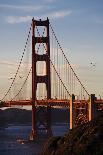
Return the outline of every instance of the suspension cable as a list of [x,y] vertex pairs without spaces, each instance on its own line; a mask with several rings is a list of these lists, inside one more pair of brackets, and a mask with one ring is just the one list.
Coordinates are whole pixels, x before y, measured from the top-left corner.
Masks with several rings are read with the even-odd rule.
[[[11,100],[12,102],[13,98],[14,100],[16,96],[17,97],[19,95],[23,88],[28,79],[32,69],[32,67],[31,67],[27,76],[23,84],[18,92]],[[38,53],[40,46],[40,42],[36,52]],[[44,35],[45,30],[44,30],[42,35]]]
[[31,67],[27,76],[22,86],[18,92],[11,100],[11,101],[15,99],[19,94],[22,90],[24,86],[28,79],[32,69],[32,67]]
[[88,95],[89,97],[89,93],[88,92],[81,82],[77,75],[74,71],[67,58],[66,59],[66,55],[65,55],[63,50],[59,42],[53,29],[49,21],[49,24],[53,34],[54,34],[54,36],[59,46],[59,47],[61,50],[64,56],[64,57],[68,63],[73,73],[77,79],[80,84]]
[[[69,95],[70,97],[70,94],[67,88],[60,77],[60,76],[57,71],[54,65],[53,64],[53,63],[50,58],[47,52],[47,55],[51,63],[51,64],[53,67],[58,77],[65,89]],[[38,30],[38,29],[37,27],[37,31],[40,37],[40,34]],[[46,51],[45,45],[43,44],[45,51]],[[42,37],[43,37],[43,36],[42,35]]]
[[14,83],[18,73],[23,59],[27,46],[30,35],[32,27],[32,25],[31,23],[29,30],[29,31],[26,42],[24,48],[22,55],[20,60],[19,65],[16,71],[15,75],[11,84],[9,88],[2,99],[3,101],[8,94],[12,87]]

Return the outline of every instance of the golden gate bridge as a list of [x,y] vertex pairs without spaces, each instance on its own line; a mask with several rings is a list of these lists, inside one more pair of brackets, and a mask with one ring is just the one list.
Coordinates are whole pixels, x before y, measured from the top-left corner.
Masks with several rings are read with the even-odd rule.
[[[103,99],[97,99],[94,94],[89,94],[88,92],[75,72],[59,42],[57,38],[53,28],[48,18],[44,21],[40,20],[35,20],[33,17],[32,21],[22,55],[14,77],[10,78],[12,81],[9,87],[5,93],[1,100],[1,107],[9,107],[17,105],[20,106],[32,106],[32,130],[30,135],[30,139],[33,140],[37,135],[38,130],[44,130],[48,135],[52,134],[51,127],[51,107],[58,107],[62,108],[64,107],[68,108],[68,112],[70,113],[70,120],[68,117],[68,121],[70,124],[70,129],[82,123],[89,121],[94,118],[97,113],[103,110]],[[45,114],[45,119],[37,120],[37,114],[41,111]],[[42,107],[44,107],[44,111]]]

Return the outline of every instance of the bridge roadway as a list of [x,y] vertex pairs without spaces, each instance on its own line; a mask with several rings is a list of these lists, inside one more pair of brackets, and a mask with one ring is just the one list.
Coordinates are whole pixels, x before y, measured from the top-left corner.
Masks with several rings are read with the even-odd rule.
[[[35,100],[35,106],[50,106],[54,107],[56,106],[65,107],[69,107],[70,105],[70,100],[64,99],[58,100],[60,99],[48,99],[50,100],[45,99],[43,100]],[[9,101],[3,102],[3,106],[2,104],[3,107],[18,106],[32,106],[33,101],[31,100],[20,100],[16,101]],[[77,100],[77,99],[73,101],[74,104],[76,108],[81,107],[85,107],[87,104],[88,106],[89,100]],[[99,104],[99,108],[103,110],[103,99],[96,99],[95,102],[98,106]]]
[[[45,100],[35,100],[35,105],[38,106],[54,106],[52,107],[58,106],[65,107],[69,107],[70,101],[71,100],[62,99],[64,100],[52,99],[47,100],[43,99]],[[16,101],[7,101],[3,103],[3,106],[8,107],[15,105],[20,106],[32,106],[33,101],[31,100],[20,100]],[[75,104],[76,102],[77,104],[82,102],[83,103],[87,103],[87,101],[85,100],[75,100]]]

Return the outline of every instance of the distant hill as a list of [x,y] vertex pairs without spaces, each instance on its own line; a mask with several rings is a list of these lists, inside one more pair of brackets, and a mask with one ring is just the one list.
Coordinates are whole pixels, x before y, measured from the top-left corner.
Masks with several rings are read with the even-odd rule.
[[31,111],[23,109],[11,108],[3,110],[0,111],[0,125],[1,127],[4,123],[4,125],[8,124],[12,124],[21,123],[21,124],[31,122]]
[[103,115],[100,116],[90,122],[87,123],[79,126],[71,130],[65,135],[62,137],[53,137],[48,140],[44,146],[44,148],[41,154],[42,155],[103,155]]
[[[24,124],[31,123],[31,121],[32,111],[30,110],[21,109],[17,108],[7,108],[9,109],[1,110],[0,108],[0,126],[8,124],[15,124],[19,123],[20,124]],[[69,111],[68,109],[64,110],[66,109],[56,109],[52,108],[51,113],[52,113],[51,117],[52,119],[52,123],[61,122],[59,123],[64,122],[62,123],[68,122],[69,124]]]

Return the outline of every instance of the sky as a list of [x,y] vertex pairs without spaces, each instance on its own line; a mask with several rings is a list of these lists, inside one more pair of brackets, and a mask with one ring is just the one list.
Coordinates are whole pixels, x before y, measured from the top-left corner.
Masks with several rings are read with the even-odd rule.
[[49,18],[58,39],[71,64],[74,66],[74,69],[80,79],[90,94],[95,93],[98,97],[100,94],[103,99],[103,60],[102,62],[103,56],[103,0],[17,0],[0,0],[0,96],[2,96],[7,89],[11,82],[8,80],[16,70],[15,71],[15,67],[21,58],[22,50],[24,47],[28,31],[31,22],[32,16],[36,19],[44,19]]

